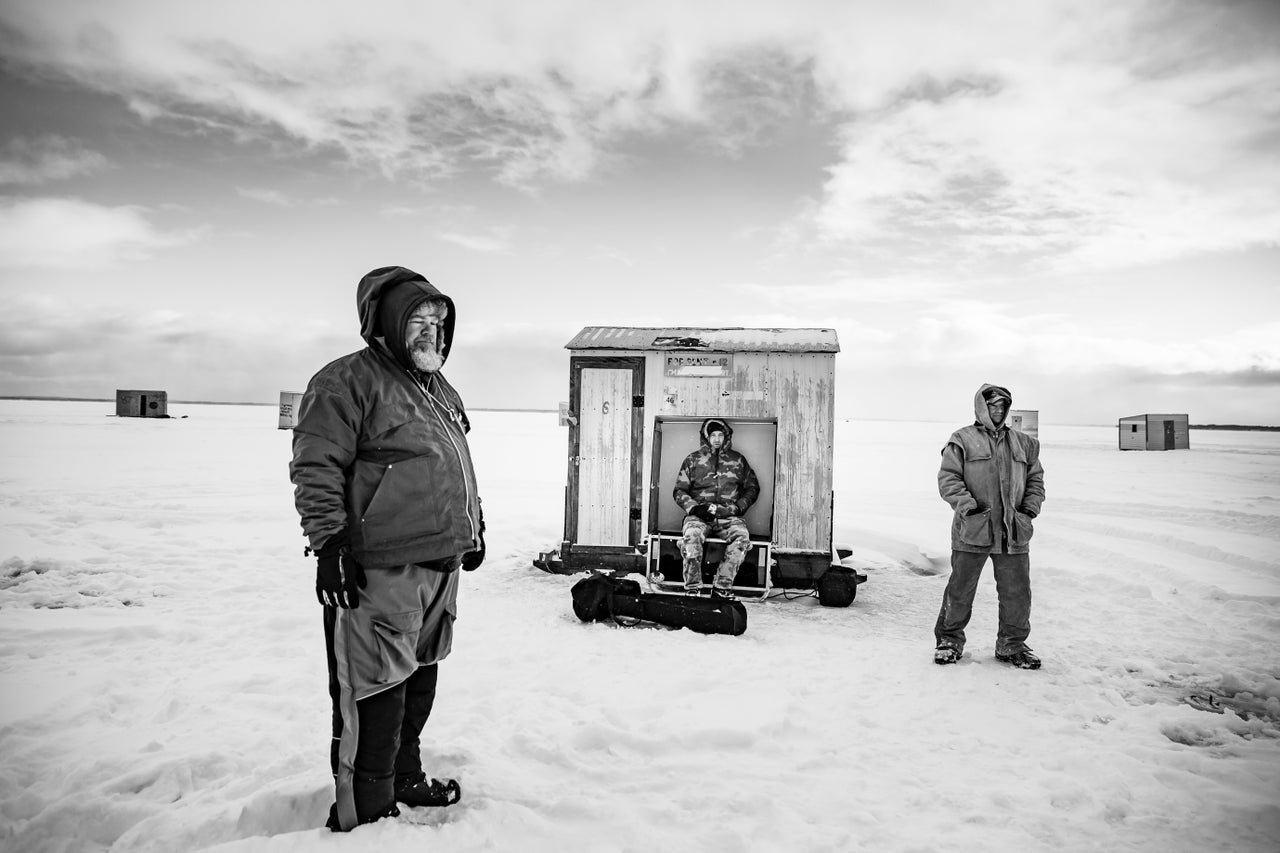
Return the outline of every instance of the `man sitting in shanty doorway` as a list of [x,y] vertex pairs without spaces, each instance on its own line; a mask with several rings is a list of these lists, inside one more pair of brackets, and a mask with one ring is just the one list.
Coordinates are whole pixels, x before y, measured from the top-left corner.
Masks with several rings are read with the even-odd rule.
[[684,458],[673,492],[673,498],[686,513],[682,528],[683,537],[680,548],[683,559],[683,574],[686,594],[698,595],[702,584],[702,561],[705,542],[709,534],[725,540],[725,551],[717,569],[711,593],[712,597],[735,598],[732,587],[737,573],[751,545],[749,531],[742,517],[755,502],[759,494],[758,480],[746,458],[731,447],[733,431],[726,421],[711,417],[702,423],[700,431],[701,447]]

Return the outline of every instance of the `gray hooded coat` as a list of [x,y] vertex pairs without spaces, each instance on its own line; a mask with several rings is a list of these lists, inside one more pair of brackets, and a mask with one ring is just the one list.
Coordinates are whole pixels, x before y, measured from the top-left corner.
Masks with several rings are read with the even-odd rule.
[[466,437],[470,427],[461,398],[440,372],[425,375],[408,368],[402,329],[380,329],[379,303],[395,286],[414,287],[422,297],[441,298],[449,308],[443,328],[443,355],[447,359],[454,331],[454,304],[418,273],[399,266],[370,271],[357,286],[357,307],[366,348],[331,362],[314,375],[303,397],[293,435],[294,456],[290,469],[301,526],[315,549],[337,536],[349,536],[354,558],[368,569],[428,561],[468,552],[479,548],[479,508],[475,476]]
[[1038,439],[1009,428],[1006,422],[996,429],[988,412],[984,392],[998,386],[983,384],[974,397],[975,424],[954,431],[943,450],[938,480],[940,494],[955,511],[951,531],[951,548],[956,551],[980,553],[1027,553],[1034,529],[1032,519],[1038,515],[1045,496],[1043,470]]

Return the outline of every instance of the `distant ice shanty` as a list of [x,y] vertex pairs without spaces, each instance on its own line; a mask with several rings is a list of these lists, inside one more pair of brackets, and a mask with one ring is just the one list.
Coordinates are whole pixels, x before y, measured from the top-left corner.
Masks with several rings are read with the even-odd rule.
[[303,392],[294,392],[280,391],[278,429],[292,429],[297,425],[298,409],[303,396]]
[[1007,418],[1010,428],[1018,430],[1033,437],[1038,437],[1038,424],[1039,414],[1038,410],[1010,410]]
[[835,330],[822,328],[643,328],[586,326],[569,343],[569,404],[562,408],[562,423],[569,428],[564,534],[558,550],[541,555],[537,565],[552,571],[576,572],[591,569],[638,571],[680,587],[678,544],[684,513],[671,496],[683,458],[700,446],[699,429],[705,417],[723,418],[733,429],[732,448],[744,454],[759,478],[760,496],[744,517],[754,544],[734,585],[741,591],[767,592],[770,586],[809,588],[833,563],[832,526],[833,505],[834,359],[840,348]]
[[1141,414],[1121,418],[1118,425],[1120,450],[1162,450],[1189,449],[1189,416],[1185,414]]
[[168,417],[167,408],[167,392],[158,390],[117,390],[116,391],[116,417],[143,417],[164,418]]

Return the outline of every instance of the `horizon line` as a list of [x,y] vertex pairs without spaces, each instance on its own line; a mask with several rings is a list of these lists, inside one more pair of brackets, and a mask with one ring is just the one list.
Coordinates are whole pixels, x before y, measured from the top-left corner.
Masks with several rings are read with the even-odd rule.
[[[58,402],[115,402],[114,398],[30,395],[0,395],[0,400],[12,400]],[[222,401],[203,400],[172,400],[168,402],[185,405],[254,406],[266,407],[279,406],[278,402]],[[1280,425],[1248,424],[1189,424],[1188,429],[1224,429],[1280,431]],[[508,407],[478,407],[468,407],[468,411],[542,413],[559,414],[559,409]],[[853,420],[879,422],[890,422],[904,419],[876,418],[838,416],[834,419],[848,421]],[[1069,423],[1047,424],[1051,426],[1072,426],[1107,427],[1118,426],[1118,420],[1116,424],[1102,423]],[[932,420],[912,419],[917,422],[934,423],[951,423],[951,420]]]

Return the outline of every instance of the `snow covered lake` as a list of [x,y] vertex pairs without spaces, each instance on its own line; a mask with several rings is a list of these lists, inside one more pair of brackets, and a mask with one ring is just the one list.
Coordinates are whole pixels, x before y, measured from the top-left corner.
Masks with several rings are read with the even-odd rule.
[[[849,609],[823,608],[811,597],[748,604],[749,628],[741,638],[578,622],[569,605],[574,577],[545,575],[530,562],[561,536],[566,438],[553,413],[474,412],[472,442],[489,526],[487,563],[463,579],[455,652],[441,667],[439,701],[422,740],[427,773],[460,779],[465,799],[451,809],[413,812],[339,836],[320,829],[332,797],[321,616],[287,478],[291,433],[277,430],[274,407],[170,404],[171,420],[115,419],[112,403],[0,401],[0,846],[5,851],[670,851],[1280,851],[1280,433],[1192,431],[1190,451],[1118,452],[1116,426],[1040,426],[1048,495],[1032,547],[1032,646],[1045,662],[1040,672],[1017,671],[993,660],[996,599],[989,568],[978,593],[965,659],[951,668],[932,664],[932,627],[947,574],[949,510],[936,493],[938,452],[955,423],[839,421],[836,432],[836,539],[870,577]],[[1220,715],[1191,707],[1187,696],[1213,693],[1225,706]]]

